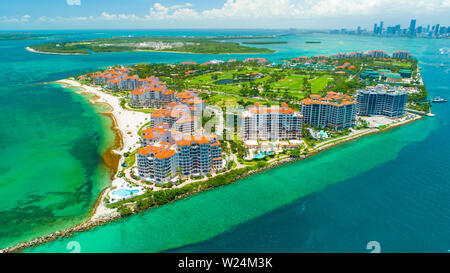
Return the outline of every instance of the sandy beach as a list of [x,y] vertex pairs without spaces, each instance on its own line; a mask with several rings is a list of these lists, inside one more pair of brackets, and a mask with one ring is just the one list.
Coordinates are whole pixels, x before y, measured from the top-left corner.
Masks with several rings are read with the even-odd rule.
[[[140,147],[140,138],[138,132],[141,127],[150,120],[150,115],[145,113],[134,111],[125,111],[120,105],[120,98],[101,91],[99,87],[94,87],[83,85],[76,81],[67,79],[57,81],[55,82],[82,89],[83,90],[77,93],[83,94],[84,92],[93,94],[97,97],[89,101],[94,104],[99,103],[104,103],[109,105],[111,109],[111,113],[103,113],[112,118],[113,122],[112,129],[120,132],[119,137],[122,139],[119,139],[120,145],[114,145],[120,148],[112,151],[118,155],[123,155],[123,153],[134,150]],[[104,206],[104,198],[109,191],[117,178],[116,174],[122,169],[121,164],[123,163],[124,157],[120,156],[118,161],[110,158],[111,156],[106,152],[104,156],[103,155],[105,163],[114,171],[112,177],[112,184],[99,196],[99,200],[96,204],[93,212],[89,221],[108,218],[117,214],[116,210],[108,209]],[[111,163],[117,166],[110,166]]]
[[76,81],[66,79],[62,80],[56,81],[56,83],[60,83],[75,87],[82,88],[84,92],[88,92],[96,95],[98,99],[91,102],[96,103],[106,103],[112,108],[111,114],[117,123],[117,127],[121,132],[123,139],[123,148],[115,152],[122,154],[128,151],[132,151],[140,146],[139,141],[140,140],[138,132],[141,127],[150,120],[150,115],[142,112],[124,110],[120,105],[120,98],[100,91],[101,88],[82,85]]
[[[145,49],[137,49],[135,50],[131,50],[128,52],[160,52],[164,53],[193,54],[202,54],[219,55],[224,54],[228,55],[233,54],[268,54],[276,52],[276,51],[272,52],[264,53],[253,52],[255,53],[250,52],[240,53],[196,53],[192,52],[174,51],[155,50]],[[91,54],[75,53],[65,53],[47,52],[43,52],[35,50],[29,47],[25,47],[26,50],[30,52],[44,54],[66,55],[89,55]],[[101,52],[104,53],[117,53],[115,52]]]
[[43,52],[35,50],[29,47],[25,47],[26,50],[30,52],[43,54],[47,54],[62,55],[88,55],[90,54],[74,53],[63,53],[47,52]]

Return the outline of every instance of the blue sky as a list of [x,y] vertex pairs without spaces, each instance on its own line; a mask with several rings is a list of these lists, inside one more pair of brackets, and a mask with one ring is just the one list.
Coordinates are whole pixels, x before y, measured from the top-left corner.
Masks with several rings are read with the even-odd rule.
[[0,29],[6,30],[21,29],[95,29],[152,28],[294,28],[316,29],[323,28],[328,29],[346,27],[353,28],[359,25],[370,28],[375,21],[384,20],[386,24],[395,24],[400,23],[404,27],[408,26],[410,18],[416,18],[418,24],[433,24],[450,25],[450,0],[291,0],[162,0],[158,1],[146,0],[3,0],[0,3]]

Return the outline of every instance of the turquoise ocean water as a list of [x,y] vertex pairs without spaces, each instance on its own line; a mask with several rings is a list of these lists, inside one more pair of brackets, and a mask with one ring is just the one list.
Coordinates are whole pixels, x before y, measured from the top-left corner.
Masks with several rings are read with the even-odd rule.
[[[69,241],[79,241],[82,252],[152,252],[163,251],[188,252],[209,251],[232,252],[295,252],[366,251],[367,241],[380,241],[382,251],[417,251],[446,252],[450,247],[450,194],[449,175],[450,145],[447,140],[450,132],[448,104],[442,104],[432,107],[438,117],[425,119],[383,134],[373,135],[331,149],[302,162],[292,163],[243,180],[231,185],[205,192],[165,206],[28,250],[34,252],[67,252],[66,246]],[[69,226],[86,218],[98,194],[109,182],[109,175],[100,157],[114,137],[109,130],[110,121],[98,113],[99,109],[90,105],[85,98],[55,84],[43,85],[37,83],[57,80],[78,73],[115,64],[129,64],[143,62],[178,62],[188,60],[201,62],[213,59],[243,59],[251,55],[207,55],[145,52],[100,54],[85,56],[70,56],[35,54],[25,51],[24,47],[41,41],[9,41],[0,43],[0,60],[2,67],[0,94],[1,157],[0,171],[0,247],[4,247]],[[268,45],[279,52],[271,54],[257,54],[273,61],[299,56],[378,49],[389,51],[410,50],[419,58],[424,80],[431,95],[450,96],[449,55],[439,54],[439,49],[450,47],[449,40],[393,39],[328,35],[322,34],[296,35],[283,31],[217,31],[116,31],[74,32],[68,39],[103,37],[115,35],[194,35],[249,34],[258,35],[281,33],[288,44]],[[321,40],[322,44],[304,44],[310,39]]]

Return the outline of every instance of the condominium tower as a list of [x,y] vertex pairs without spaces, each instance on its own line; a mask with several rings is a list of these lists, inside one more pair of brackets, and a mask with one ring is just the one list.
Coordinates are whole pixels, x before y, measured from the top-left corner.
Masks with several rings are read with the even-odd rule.
[[301,112],[304,118],[304,123],[314,127],[314,126],[321,127],[327,127],[335,130],[339,130],[351,127],[356,120],[356,102],[349,95],[338,94],[335,92],[328,92],[326,96],[322,97],[314,94],[309,97],[311,98],[303,99],[300,106]]
[[366,116],[379,115],[386,116],[392,118],[397,118],[405,115],[408,93],[401,89],[395,87],[383,85],[377,85],[376,87],[370,86],[363,90],[358,90],[357,97],[357,114],[362,116]]

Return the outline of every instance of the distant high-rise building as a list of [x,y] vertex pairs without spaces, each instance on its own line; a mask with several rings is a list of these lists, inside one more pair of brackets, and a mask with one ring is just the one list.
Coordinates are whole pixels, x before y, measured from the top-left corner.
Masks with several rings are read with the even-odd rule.
[[392,25],[387,25],[384,28],[384,21],[380,21],[379,23],[374,23],[372,32],[366,28],[362,28],[361,26],[357,26],[354,30],[349,29],[333,30],[329,32],[332,34],[365,35],[369,34],[376,36],[399,36],[403,37],[408,36],[408,37],[435,38],[439,38],[448,37],[448,33],[450,33],[450,26],[440,26],[439,24],[433,25],[429,24],[425,26],[417,25],[417,19],[410,19],[410,25],[402,28],[400,24]]
[[438,23],[435,28],[435,35],[436,37],[439,33],[439,30],[440,26]]
[[417,27],[416,32],[417,34],[421,34],[423,30],[423,28],[424,27],[421,26]]
[[408,59],[412,58],[411,52],[407,51],[395,51],[394,53],[393,51],[392,57],[395,58],[404,59]]
[[388,26],[386,32],[388,35],[393,35],[395,32],[395,28],[390,26]]
[[409,33],[411,35],[415,35],[416,19],[412,19],[410,22]]

